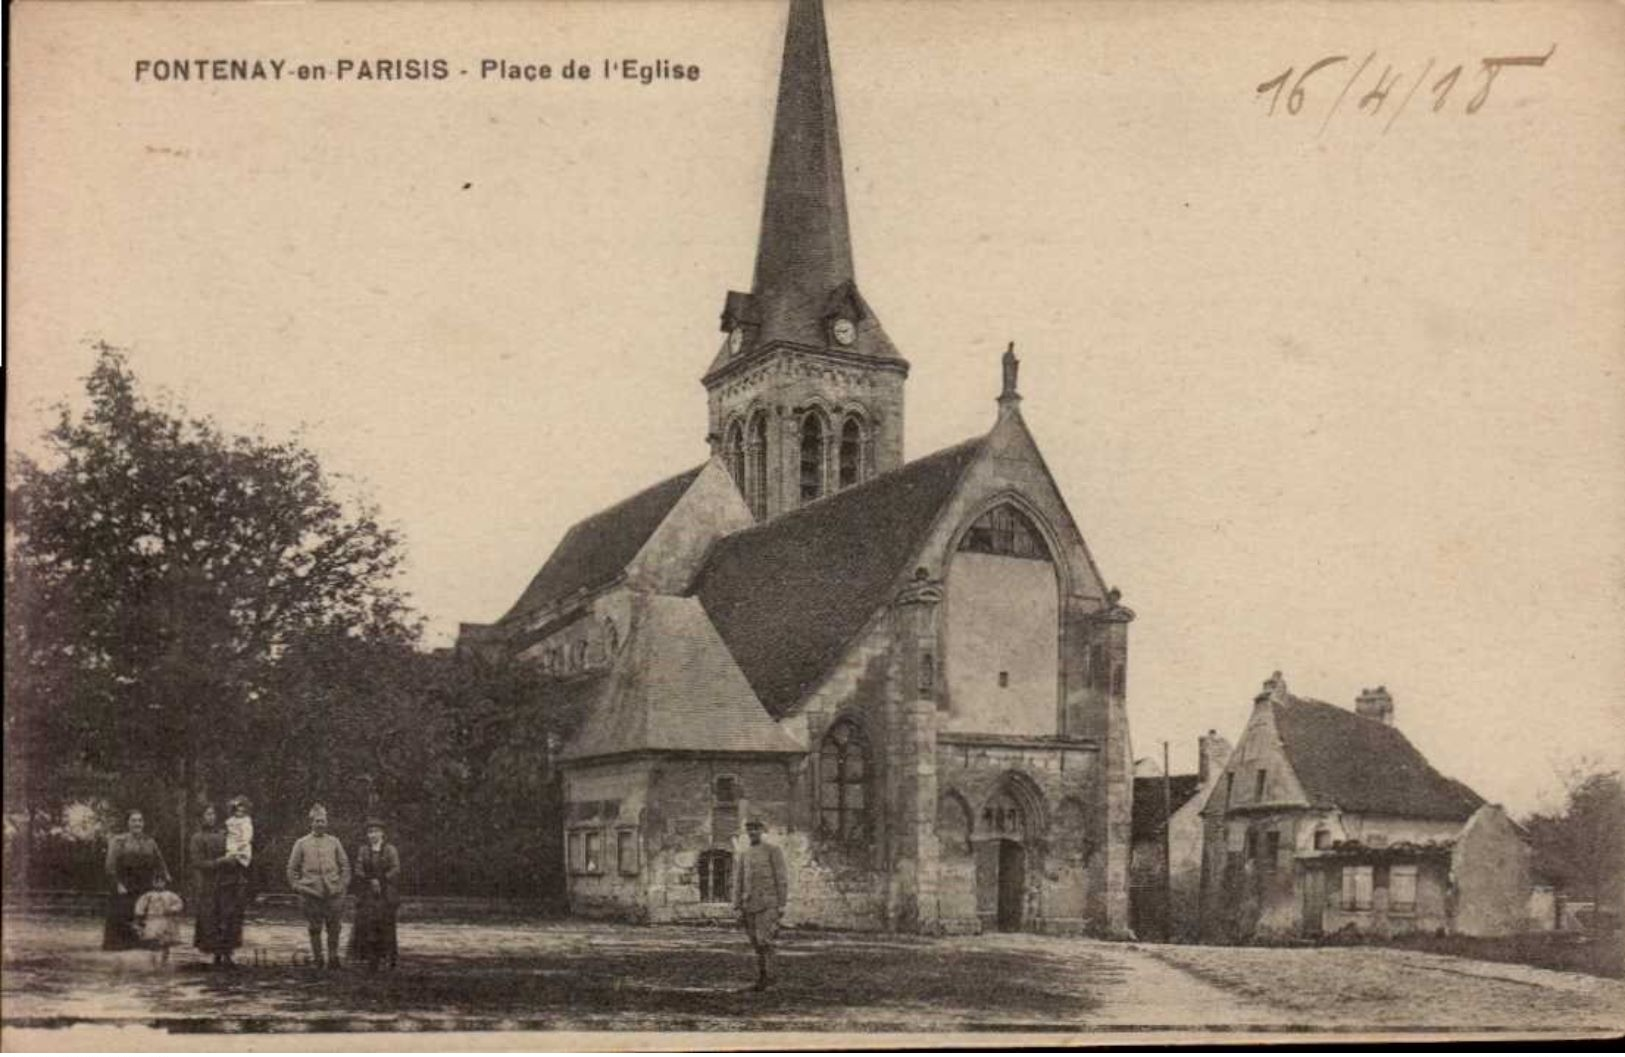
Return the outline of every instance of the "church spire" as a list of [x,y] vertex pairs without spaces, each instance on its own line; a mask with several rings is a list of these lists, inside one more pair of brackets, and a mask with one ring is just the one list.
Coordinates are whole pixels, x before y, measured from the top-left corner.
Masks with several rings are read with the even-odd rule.
[[753,289],[758,298],[776,299],[794,294],[823,300],[829,292],[854,278],[831,66],[821,0],[792,0],[786,34]]

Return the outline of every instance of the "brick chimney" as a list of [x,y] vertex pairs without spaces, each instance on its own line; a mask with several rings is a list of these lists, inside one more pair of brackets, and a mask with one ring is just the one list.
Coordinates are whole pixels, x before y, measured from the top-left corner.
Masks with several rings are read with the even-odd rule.
[[1356,700],[1355,711],[1360,715],[1392,726],[1394,721],[1394,704],[1391,695],[1383,685],[1373,689],[1363,689]]
[[1199,770],[1198,775],[1199,787],[1204,787],[1224,769],[1232,749],[1230,743],[1215,730],[1210,729],[1206,734],[1199,737]]

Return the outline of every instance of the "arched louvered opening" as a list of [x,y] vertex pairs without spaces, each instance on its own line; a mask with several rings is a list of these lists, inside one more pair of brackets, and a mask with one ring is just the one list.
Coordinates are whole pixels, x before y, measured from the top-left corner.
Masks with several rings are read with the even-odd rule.
[[821,416],[816,413],[810,413],[803,419],[800,440],[800,498],[803,503],[819,498],[823,490],[824,427]]
[[736,420],[730,426],[726,435],[724,448],[726,465],[742,495],[745,491],[745,443],[743,426]]
[[839,445],[838,487],[844,489],[856,484],[862,479],[863,453],[863,433],[861,424],[856,417],[848,417],[843,425]]
[[764,518],[766,513],[768,450],[768,428],[765,414],[759,413],[751,421],[748,444],[748,461],[746,493],[748,503],[756,518]]

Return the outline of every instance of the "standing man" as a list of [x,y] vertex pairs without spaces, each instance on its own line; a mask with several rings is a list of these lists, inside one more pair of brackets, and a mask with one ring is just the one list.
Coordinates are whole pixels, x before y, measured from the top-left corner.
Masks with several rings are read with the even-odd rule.
[[[313,965],[320,970],[329,964],[335,969],[340,967],[339,950],[343,900],[350,881],[351,867],[341,842],[327,832],[328,819],[325,806],[317,802],[309,810],[310,832],[295,842],[287,866],[287,879],[291,888],[300,895],[308,927]],[[322,934],[324,925],[327,931],[327,959],[324,963],[322,949]]]
[[761,842],[765,824],[758,818],[751,818],[746,824],[749,845],[740,857],[736,870],[734,904],[740,915],[758,961],[758,978],[752,990],[765,990],[775,984],[774,945],[782,913],[787,902],[788,880],[784,857],[779,847]]

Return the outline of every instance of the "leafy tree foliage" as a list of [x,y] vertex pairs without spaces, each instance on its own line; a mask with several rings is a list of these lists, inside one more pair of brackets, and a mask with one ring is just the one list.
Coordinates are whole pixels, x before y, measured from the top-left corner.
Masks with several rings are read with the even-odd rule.
[[1525,822],[1533,844],[1538,868],[1567,896],[1595,901],[1599,909],[1607,908],[1617,913],[1625,896],[1625,791],[1618,771],[1605,771],[1583,766],[1573,770],[1566,778],[1567,800],[1561,813],[1535,815]]
[[209,420],[170,412],[142,396],[124,355],[104,346],[87,382],[88,410],[77,416],[64,407],[45,439],[47,459],[13,458],[7,508],[7,691],[7,757],[25,756],[28,790],[65,789],[62,763],[109,776],[124,801],[153,808],[154,790],[168,790],[174,814],[187,815],[194,796],[205,788],[220,793],[260,749],[249,737],[281,656],[310,635],[411,636],[402,599],[391,583],[402,557],[397,537],[369,507],[342,502],[311,452],[296,443],[229,435]]

